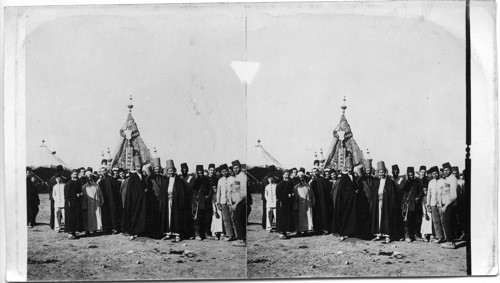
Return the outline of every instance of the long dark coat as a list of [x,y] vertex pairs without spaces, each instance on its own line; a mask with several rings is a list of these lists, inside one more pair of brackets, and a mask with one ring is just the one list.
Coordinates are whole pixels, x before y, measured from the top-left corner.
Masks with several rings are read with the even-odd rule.
[[331,225],[333,210],[332,199],[331,192],[328,190],[329,186],[328,182],[324,177],[319,176],[311,180],[310,186],[312,190],[316,201],[313,207],[313,227],[316,232],[323,232],[324,230],[328,231],[331,229]]
[[358,226],[358,235],[367,235],[371,233],[371,216],[372,196],[374,189],[375,178],[371,176],[364,176],[358,179],[358,184],[359,190],[357,202]]
[[170,178],[166,177],[162,180],[165,184],[160,187],[160,196],[159,201],[161,220],[161,232],[166,233],[168,232],[182,234],[187,230],[184,226],[186,225],[185,220],[186,186],[183,180],[179,176],[175,176],[174,184],[172,194],[172,204],[171,219],[167,216],[169,215],[168,196],[168,189]]
[[124,184],[125,197],[124,200],[124,205],[122,217],[122,230],[132,235],[137,235],[146,231],[146,183],[135,173],[131,173]]
[[184,214],[183,218],[185,222],[183,224],[184,230],[183,234],[188,238],[194,236],[194,228],[193,230],[194,223],[191,206],[193,193],[193,188],[195,177],[191,173],[185,176],[179,176],[184,182],[185,186],[184,187],[184,204],[183,206],[184,210]]
[[294,231],[293,209],[294,193],[293,189],[294,189],[293,183],[290,181],[281,181],[276,187],[276,195],[277,199],[276,208],[276,232],[289,232]]
[[403,191],[401,203],[401,208],[403,211],[403,207],[405,203],[408,204],[408,210],[410,211],[414,211],[418,209],[418,205],[423,197],[423,192],[417,179],[413,179],[413,180],[408,179],[403,188]]
[[382,213],[381,217],[380,228],[378,224],[379,212],[379,201],[378,190],[380,183],[380,179],[376,179],[376,182],[374,184],[374,190],[372,196],[371,218],[372,220],[371,232],[375,235],[380,233],[390,235],[390,237],[398,237],[399,232],[397,227],[400,216],[399,211],[400,211],[398,202],[397,201],[397,189],[395,184],[390,178],[386,178],[384,189],[383,198]]
[[118,231],[120,228],[122,208],[120,192],[119,182],[110,176],[106,176],[101,178],[98,184],[103,196],[103,203],[101,207],[102,227],[104,231],[108,231],[112,229]]
[[64,185],[65,209],[65,224],[64,231],[71,233],[83,231],[83,217],[82,213],[81,198],[77,195],[82,193],[82,188],[81,181],[77,180],[71,180]]
[[332,225],[332,232],[340,234],[342,236],[350,236],[355,234],[356,230],[357,221],[356,216],[357,192],[356,194],[357,187],[356,182],[351,180],[347,174],[342,174],[339,180],[335,206]]

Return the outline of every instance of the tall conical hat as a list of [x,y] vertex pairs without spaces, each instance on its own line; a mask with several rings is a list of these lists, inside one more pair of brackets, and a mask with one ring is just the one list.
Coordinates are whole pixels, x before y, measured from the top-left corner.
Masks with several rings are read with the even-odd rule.
[[373,168],[372,165],[372,160],[370,159],[366,159],[364,162],[364,166],[365,170],[367,168]]
[[164,169],[175,169],[174,161],[172,160],[167,160],[166,163],[166,168]]
[[154,158],[152,161],[152,164],[154,168],[159,167],[161,167],[161,162],[159,157],[156,157],[158,158]]
[[377,163],[377,171],[382,170],[387,171],[387,169],[385,165],[385,162],[384,161],[380,161],[378,162]]

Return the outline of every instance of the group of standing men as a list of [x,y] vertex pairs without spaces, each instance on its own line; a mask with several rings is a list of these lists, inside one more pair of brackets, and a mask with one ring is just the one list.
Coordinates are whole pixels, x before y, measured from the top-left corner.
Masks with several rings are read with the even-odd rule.
[[392,165],[392,176],[388,177],[388,171],[383,161],[377,162],[377,169],[372,168],[371,161],[366,161],[363,165],[353,166],[352,159],[348,157],[344,168],[338,172],[332,169],[321,170],[315,163],[311,176],[306,175],[305,168],[285,170],[282,176],[278,176],[274,167],[270,166],[270,172],[262,182],[263,213],[262,226],[270,232],[273,228],[272,224],[275,219],[275,231],[280,233],[281,240],[288,238],[287,232],[296,232],[296,236],[312,232],[325,235],[331,233],[338,236],[341,241],[352,236],[388,243],[395,240],[411,242],[417,239],[438,243],[444,248],[455,248],[455,239],[467,239],[469,235],[468,230],[468,203],[466,199],[464,180],[459,178],[458,167],[453,167],[448,163],[443,163],[441,171],[436,165],[428,170],[425,166],[421,166],[417,177],[413,167],[407,167],[406,176],[401,176],[398,165]]
[[[233,161],[230,169],[225,163],[217,168],[220,174],[215,174],[215,164],[210,164],[206,175],[203,165],[196,165],[196,174],[189,174],[189,169],[186,163],[181,164],[181,175],[177,175],[177,170],[172,160],[167,160],[165,169],[161,165],[160,158],[153,159],[151,164],[143,165],[138,155],[134,159],[134,167],[129,170],[117,168],[110,173],[106,167],[102,167],[99,172],[93,172],[92,167],[72,170],[70,180],[66,181],[62,166],[57,167],[57,174],[48,181],[51,206],[50,227],[61,233],[60,224],[64,217],[64,232],[68,233],[70,239],[78,239],[77,232],[115,234],[121,233],[133,240],[140,236],[145,236],[178,242],[184,239],[215,239],[231,242],[236,246],[246,246],[246,234],[247,214],[246,203],[247,179],[238,160]],[[32,174],[28,173],[27,182],[28,192],[32,186]],[[33,213],[28,206],[29,219],[34,223]],[[28,194],[28,204],[31,200],[33,194]]]

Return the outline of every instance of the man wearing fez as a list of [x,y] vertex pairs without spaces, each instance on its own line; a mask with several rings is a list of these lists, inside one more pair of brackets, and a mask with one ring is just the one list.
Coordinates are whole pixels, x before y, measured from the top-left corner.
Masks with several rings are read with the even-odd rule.
[[50,220],[49,224],[51,229],[54,229],[55,223],[55,212],[53,194],[53,187],[57,184],[56,177],[56,176],[60,175],[61,177],[61,183],[66,183],[67,179],[63,176],[64,172],[62,165],[57,165],[56,168],[56,174],[50,178],[48,182],[49,190],[50,210]]
[[357,222],[356,202],[358,190],[356,182],[354,178],[352,169],[353,167],[352,157],[347,157],[345,165],[342,169],[342,173],[339,181],[335,207],[332,224],[332,232],[340,234],[340,242],[355,234],[356,230]]
[[420,188],[419,188],[421,195],[421,196],[415,205],[416,205],[415,210],[415,233],[418,238],[423,238],[423,236],[421,232],[421,229],[423,221],[423,217],[425,217],[425,216],[422,203],[425,202],[425,197],[428,186],[429,181],[426,177],[426,166],[421,165],[423,166],[420,166],[417,180]]
[[280,239],[288,239],[287,232],[294,231],[293,211],[294,195],[294,188],[293,184],[290,179],[290,170],[285,170],[283,174],[283,180],[276,187],[276,231],[280,233]]
[[443,243],[444,239],[443,225],[442,225],[440,212],[438,206],[437,200],[442,188],[444,184],[444,180],[440,178],[439,171],[441,170],[436,166],[434,166],[429,169],[428,173],[433,177],[429,182],[428,187],[426,199],[427,211],[431,214],[434,231],[435,238],[432,242]]
[[465,187],[465,183],[463,179],[460,179],[460,172],[458,166],[452,166],[452,174],[456,177],[457,181],[457,202],[456,200],[457,216],[457,238],[463,239],[467,235],[466,230],[466,209],[464,205]]
[[358,199],[357,206],[359,224],[358,227],[358,234],[364,236],[368,236],[372,234],[371,231],[372,229],[371,218],[372,194],[375,190],[376,177],[375,179],[372,175],[373,168],[371,160],[365,160],[363,165],[364,169],[364,174],[362,174],[358,181],[360,192],[358,195]]
[[216,204],[218,208],[222,213],[222,218],[225,230],[225,237],[222,239],[226,241],[231,241],[235,240],[234,223],[233,225],[232,212],[230,207],[231,203],[230,198],[230,193],[234,185],[235,179],[234,177],[229,175],[228,167],[226,164],[222,164],[219,168],[220,168],[221,176],[218,181],[217,190]]
[[184,219],[186,222],[184,228],[185,228],[184,235],[185,236],[190,239],[194,239],[193,226],[193,217],[191,208],[193,192],[193,187],[195,179],[193,175],[189,173],[189,168],[187,163],[181,163],[181,177],[184,182],[185,186],[185,190]]
[[377,164],[377,170],[379,178],[374,180],[371,204],[371,233],[376,236],[373,240],[374,241],[382,240],[383,236],[385,239],[385,243],[390,243],[392,237],[397,236],[397,223],[400,216],[398,213],[399,204],[396,199],[396,186],[390,178],[387,178],[387,170],[384,161],[379,161]]
[[401,207],[402,200],[403,194],[403,187],[405,186],[406,180],[404,176],[400,176],[400,170],[397,164],[396,165],[392,165],[392,179],[396,186],[396,200],[399,205],[398,206],[398,215],[400,216],[396,225],[397,235],[398,240],[404,241],[404,226]]
[[414,168],[409,166],[407,169],[407,180],[403,188],[403,193],[401,206],[404,224],[404,229],[405,241],[410,243],[415,240],[416,226],[416,220],[417,216],[416,211],[419,204],[423,195],[418,181],[415,177]]
[[[186,216],[185,211],[186,185],[182,178],[177,175],[175,166],[173,160],[167,160],[165,169],[168,177],[164,181],[166,184],[160,187],[160,195],[159,202],[161,218],[161,230],[162,234],[166,235],[162,240],[172,239],[170,238],[175,237],[175,242],[181,241],[181,236],[186,231],[185,224],[186,226],[185,218]],[[191,220],[192,216],[190,216]]]
[[313,225],[315,233],[324,235],[328,234],[331,229],[331,221],[333,212],[332,207],[332,200],[330,192],[328,189],[328,184],[326,179],[320,176],[320,172],[319,168],[315,166],[312,171],[313,177],[309,184],[313,192],[314,196],[315,202],[313,206]]
[[261,184],[261,195],[263,211],[262,214],[262,219],[261,224],[262,222],[262,228],[265,229],[267,228],[267,222],[268,218],[267,209],[267,201],[265,197],[265,189],[269,183],[269,179],[268,176],[270,175],[274,178],[274,182],[277,183],[277,179],[275,178],[276,168],[274,165],[270,165],[269,168],[269,173],[262,179]]
[[241,166],[240,161],[236,160],[232,162],[233,170],[235,174],[234,186],[230,189],[229,196],[230,194],[231,207],[233,219],[237,240],[233,244],[233,245],[242,247],[246,247],[246,208],[247,178],[245,174],[241,171]]
[[146,212],[146,192],[147,188],[145,180],[144,180],[141,172],[142,162],[140,156],[134,156],[134,168],[130,170],[130,175],[125,183],[125,197],[122,218],[122,231],[130,236],[129,240],[133,240],[137,238],[138,235],[144,233],[146,230],[147,213]]
[[204,170],[203,165],[196,165],[196,178],[194,182],[193,189],[193,197],[191,206],[192,210],[192,216],[194,220],[194,227],[195,240],[200,241],[208,237],[210,238],[210,227],[209,223],[212,215],[211,206],[211,202],[212,192],[211,185],[209,180],[204,174]]
[[26,187],[27,191],[26,190],[27,206],[27,223],[28,227],[33,228],[36,224],[36,217],[39,211],[39,207],[40,201],[37,188],[36,182],[36,178],[32,171],[30,167],[27,167]]
[[[214,202],[216,194],[217,189],[217,185],[218,179],[215,173],[215,164],[211,163],[208,167],[208,171],[207,176],[209,182],[210,194],[211,197],[208,201],[208,205],[210,206],[209,211],[209,215],[207,215],[207,220],[208,230],[212,233],[211,228],[213,219],[215,216],[216,209],[214,209]],[[215,239],[212,237],[215,236],[211,233],[211,239]]]
[[71,173],[71,180],[66,183],[64,187],[65,211],[65,224],[64,231],[69,233],[69,239],[76,239],[76,232],[79,232],[83,231],[83,226],[82,207],[81,203],[82,193],[82,187],[81,182],[78,178],[79,171],[74,169]]
[[112,231],[112,234],[117,234],[121,227],[120,223],[121,219],[121,215],[122,209],[119,184],[115,179],[108,174],[108,169],[104,166],[100,168],[100,178],[98,182],[98,185],[102,192],[103,200],[101,207],[102,227],[103,232],[107,233]]
[[458,184],[457,179],[452,173],[451,175],[452,169],[450,163],[444,163],[443,168],[444,180],[443,185],[441,188],[441,194],[438,193],[437,204],[439,208],[443,225],[446,242],[441,244],[443,248],[454,249],[455,245],[454,241],[455,235],[456,208],[457,190]]

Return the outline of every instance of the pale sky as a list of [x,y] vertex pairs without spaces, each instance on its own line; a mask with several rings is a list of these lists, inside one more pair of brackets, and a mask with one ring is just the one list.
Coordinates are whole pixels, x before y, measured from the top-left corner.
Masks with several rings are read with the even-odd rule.
[[[101,158],[101,151],[109,147],[113,151],[119,139],[119,130],[127,116],[128,96],[134,95],[134,116],[143,139],[151,151],[156,147],[163,163],[171,157],[178,166],[182,161],[189,164],[228,163],[235,159],[245,162],[247,150],[250,164],[257,139],[261,139],[267,150],[286,167],[311,167],[314,151],[327,150],[332,138],[333,129],[340,119],[342,96],[348,98],[346,115],[358,144],[364,151],[368,148],[374,161],[385,160],[387,167],[397,162],[404,173],[406,166],[437,165],[447,162],[463,167],[465,152],[465,52],[463,40],[424,18],[408,18],[382,13],[375,15],[347,14],[361,8],[343,2],[302,6],[301,13],[292,12],[280,4],[248,6],[248,61],[260,62],[260,68],[248,89],[246,101],[243,86],[230,66],[232,60],[244,60],[245,10],[243,5],[178,5],[73,7],[31,8],[26,26],[32,30],[26,39],[27,154],[43,140],[70,166],[97,166]],[[454,9],[441,9],[439,16],[460,27],[464,25],[461,3]],[[377,6],[383,11],[395,8]],[[318,5],[328,5],[328,9],[319,9]]]

